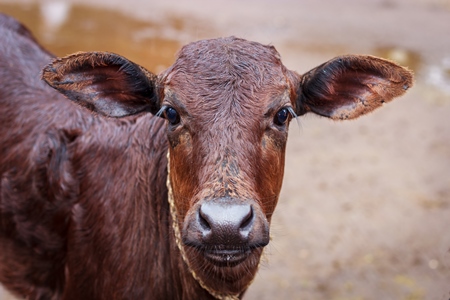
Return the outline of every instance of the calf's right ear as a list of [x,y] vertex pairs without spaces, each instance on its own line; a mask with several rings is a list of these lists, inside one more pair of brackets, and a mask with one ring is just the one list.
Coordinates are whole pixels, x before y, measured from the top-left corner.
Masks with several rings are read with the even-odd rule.
[[80,52],[63,58],[58,58],[43,69],[42,78],[49,85],[63,94],[68,98],[76,103],[102,115],[110,117],[122,117],[143,112],[157,113],[160,108],[156,83],[157,77],[142,67],[117,54],[105,52]]

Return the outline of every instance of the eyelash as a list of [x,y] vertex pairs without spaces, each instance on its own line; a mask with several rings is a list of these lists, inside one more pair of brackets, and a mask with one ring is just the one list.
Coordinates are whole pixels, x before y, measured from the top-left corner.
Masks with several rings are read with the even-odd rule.
[[287,121],[290,113],[293,118],[297,118],[299,116],[297,116],[292,108],[293,107],[284,107],[277,111],[277,112],[274,117],[273,123],[278,126],[283,126],[285,125]]

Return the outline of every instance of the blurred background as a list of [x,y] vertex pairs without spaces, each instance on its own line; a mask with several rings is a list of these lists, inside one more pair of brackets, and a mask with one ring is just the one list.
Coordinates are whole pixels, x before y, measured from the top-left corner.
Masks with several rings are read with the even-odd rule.
[[[429,299],[446,300],[450,299],[450,0],[444,0],[240,0],[213,1],[203,0],[96,0],[46,1],[0,0],[0,11],[14,16],[29,27],[43,45],[59,57],[73,52],[95,50],[117,52],[157,74],[172,64],[176,53],[182,45],[199,39],[233,35],[275,46],[289,69],[302,73],[340,54],[369,54],[391,59],[416,71],[416,84],[407,94],[373,113],[354,121],[339,122],[308,115],[291,124],[287,154],[284,186],[271,228],[273,238],[265,253],[259,273],[244,299],[315,299],[357,300],[399,299],[412,300]],[[0,300],[14,299],[0,287]]]

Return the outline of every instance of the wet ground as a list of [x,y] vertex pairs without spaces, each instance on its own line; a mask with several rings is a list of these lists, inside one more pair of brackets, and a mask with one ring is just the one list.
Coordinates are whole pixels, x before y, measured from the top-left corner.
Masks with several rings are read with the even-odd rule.
[[[198,39],[234,35],[276,46],[286,66],[301,73],[339,54],[351,53],[372,54],[395,60],[416,71],[416,86],[405,95],[374,113],[355,121],[335,122],[313,116],[302,117],[299,127],[295,122],[291,125],[284,186],[272,225],[273,240],[268,247],[259,273],[244,299],[317,299],[356,300],[362,299],[449,300],[450,293],[450,1],[438,0],[306,0],[186,1],[103,0],[47,1],[36,2],[19,0],[9,1],[0,0],[0,11],[13,15],[29,26],[43,44],[59,56],[82,50],[107,50],[121,54],[157,73],[173,63],[175,53],[181,45]],[[0,300],[9,299],[8,295],[0,290]]]

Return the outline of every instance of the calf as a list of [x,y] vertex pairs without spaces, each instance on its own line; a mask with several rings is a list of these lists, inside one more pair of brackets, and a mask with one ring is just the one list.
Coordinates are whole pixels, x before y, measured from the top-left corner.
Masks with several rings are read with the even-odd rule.
[[[117,54],[95,52],[79,53],[56,59],[39,45],[24,27],[8,16],[0,15],[0,22],[0,214],[0,281],[15,294],[31,299],[235,299],[241,298],[255,276],[263,247],[269,243],[269,224],[278,200],[282,182],[289,121],[310,112],[336,120],[352,119],[371,111],[405,92],[412,84],[411,72],[391,62],[371,56],[344,56],[333,59],[302,75],[285,68],[275,48],[233,37],[199,41],[182,47],[172,67],[157,76]],[[48,85],[38,78],[43,66],[42,78]],[[72,105],[65,97],[80,105]]]

